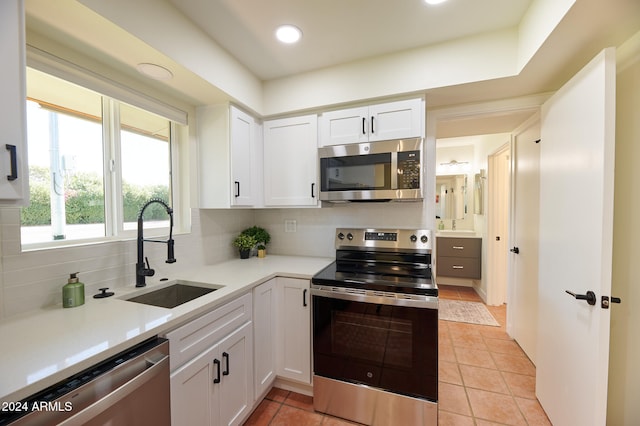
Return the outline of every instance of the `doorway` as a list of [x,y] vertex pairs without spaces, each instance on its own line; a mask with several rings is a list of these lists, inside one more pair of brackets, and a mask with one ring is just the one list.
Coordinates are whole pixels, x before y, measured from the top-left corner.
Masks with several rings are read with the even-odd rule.
[[487,277],[487,304],[497,306],[505,304],[507,300],[508,263],[509,220],[511,192],[511,145],[508,141],[488,157],[488,197],[487,220],[488,224],[487,241],[488,264]]

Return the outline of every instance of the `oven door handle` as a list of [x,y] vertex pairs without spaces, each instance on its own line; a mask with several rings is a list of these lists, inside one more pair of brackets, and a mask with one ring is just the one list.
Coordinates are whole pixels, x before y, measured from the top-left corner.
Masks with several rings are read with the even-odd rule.
[[423,308],[434,309],[438,309],[438,298],[433,296],[425,296],[425,299],[421,300],[406,298],[401,298],[378,295],[371,295],[328,290],[317,288],[311,288],[311,295],[316,296],[343,300],[367,303],[387,305],[398,306]]

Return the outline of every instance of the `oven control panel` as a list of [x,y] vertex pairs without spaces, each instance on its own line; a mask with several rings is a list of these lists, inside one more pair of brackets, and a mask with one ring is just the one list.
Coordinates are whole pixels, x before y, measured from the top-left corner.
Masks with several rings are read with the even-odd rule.
[[398,250],[410,250],[431,251],[432,245],[431,231],[422,229],[376,229],[340,228],[336,230],[335,245],[336,249],[345,248],[382,248]]

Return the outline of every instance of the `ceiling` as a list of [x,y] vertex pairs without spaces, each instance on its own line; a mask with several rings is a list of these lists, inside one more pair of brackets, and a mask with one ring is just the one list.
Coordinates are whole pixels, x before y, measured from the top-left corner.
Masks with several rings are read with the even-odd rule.
[[[503,29],[516,28],[533,0],[451,0],[438,6],[429,6],[422,0],[215,0],[147,0],[169,3],[260,79],[267,81],[401,51],[409,50]],[[424,89],[431,108],[483,102],[555,91],[603,47],[616,46],[640,30],[640,0],[576,0],[570,11],[518,75],[472,83]],[[95,62],[100,70],[112,69],[193,105],[210,104],[225,100],[225,94],[196,74],[75,0],[26,0],[28,38],[36,37],[70,47]],[[511,114],[499,114],[490,120],[486,117],[453,119],[438,125],[438,137],[460,136],[467,134],[500,133],[511,131],[526,118],[527,113],[519,112]],[[174,78],[167,82],[144,80],[134,69],[139,62],[154,62],[173,70]],[[305,33],[298,45],[280,45],[273,37],[275,27],[282,23],[296,24]]]
[[[267,80],[391,53],[435,44],[492,31],[517,27],[532,0],[453,0],[437,5],[427,5],[424,0],[234,0],[170,0],[173,5],[190,19],[262,80]],[[297,45],[285,45],[278,42],[274,35],[277,25],[292,24],[302,29],[303,37]]]

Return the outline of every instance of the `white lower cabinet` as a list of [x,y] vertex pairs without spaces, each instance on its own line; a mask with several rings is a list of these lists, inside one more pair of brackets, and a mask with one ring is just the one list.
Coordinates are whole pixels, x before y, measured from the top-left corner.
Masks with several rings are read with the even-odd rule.
[[254,405],[253,388],[253,324],[251,320],[252,310],[252,294],[247,294],[167,334],[170,344],[172,354],[189,352],[188,347],[207,347],[194,357],[174,369],[172,362],[171,385],[172,425],[239,425],[248,417]]
[[278,277],[277,282],[278,299],[277,338],[276,346],[277,372],[278,376],[306,384],[311,384],[311,305],[310,280]]
[[275,334],[277,329],[276,286],[276,277],[254,288],[253,293],[254,298],[253,302],[254,310],[254,382],[255,390],[254,395],[256,399],[263,397],[270,388],[275,379],[276,373],[276,341]]

